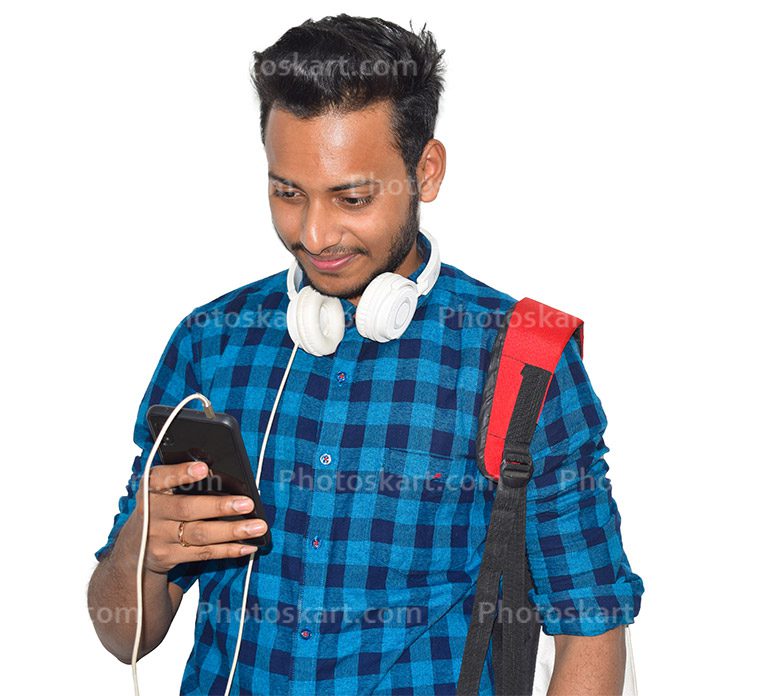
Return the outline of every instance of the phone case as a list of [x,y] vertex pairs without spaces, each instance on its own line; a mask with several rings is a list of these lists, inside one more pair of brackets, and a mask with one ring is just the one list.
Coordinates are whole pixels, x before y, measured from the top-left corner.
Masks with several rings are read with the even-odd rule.
[[[227,521],[256,518],[264,519],[268,525],[267,532],[263,536],[236,540],[241,543],[262,547],[270,544],[270,527],[273,520],[267,520],[237,420],[227,413],[216,413],[213,419],[208,418],[203,411],[182,408],[170,425],[158,450],[161,464],[175,464],[190,461],[205,461],[209,467],[209,476],[203,480],[173,488],[174,494],[219,495],[242,495],[253,499],[254,509],[248,513],[231,515],[214,519]],[[158,404],[148,407],[147,421],[154,440],[174,408]]]

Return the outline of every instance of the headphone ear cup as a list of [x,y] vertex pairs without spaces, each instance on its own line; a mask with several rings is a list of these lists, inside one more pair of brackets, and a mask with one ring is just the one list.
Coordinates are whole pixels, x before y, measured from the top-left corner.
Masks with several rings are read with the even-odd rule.
[[317,356],[328,355],[335,352],[344,335],[345,325],[345,317],[341,302],[338,298],[322,295],[310,286],[304,286],[289,303],[287,314],[287,327],[292,340],[301,348],[307,352]]
[[406,330],[416,310],[418,295],[417,285],[409,279],[395,273],[382,273],[371,281],[362,295],[356,310],[356,327],[362,336],[380,342],[386,342],[400,337]]

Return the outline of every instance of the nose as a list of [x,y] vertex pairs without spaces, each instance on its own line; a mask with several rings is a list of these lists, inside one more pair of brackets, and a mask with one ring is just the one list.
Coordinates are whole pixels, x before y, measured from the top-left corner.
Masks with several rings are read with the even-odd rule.
[[319,199],[310,201],[305,210],[300,240],[305,249],[312,254],[319,254],[326,249],[332,249],[339,244],[342,235],[335,222],[333,211],[328,210],[324,201]]

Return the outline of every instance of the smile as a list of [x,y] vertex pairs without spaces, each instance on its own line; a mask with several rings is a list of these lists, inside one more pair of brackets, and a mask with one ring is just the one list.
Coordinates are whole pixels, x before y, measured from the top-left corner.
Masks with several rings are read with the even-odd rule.
[[350,255],[329,260],[323,260],[319,258],[308,255],[311,261],[316,268],[323,271],[336,271],[348,264],[358,254],[352,254]]

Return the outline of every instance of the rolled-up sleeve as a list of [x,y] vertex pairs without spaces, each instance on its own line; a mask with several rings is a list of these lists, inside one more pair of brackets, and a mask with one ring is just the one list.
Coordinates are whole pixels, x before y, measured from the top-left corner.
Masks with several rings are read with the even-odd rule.
[[609,450],[603,439],[608,420],[590,382],[574,335],[567,344],[554,373],[531,445],[534,473],[527,490],[527,550],[534,586],[528,595],[542,617],[545,634],[598,635],[622,624],[632,624],[639,611],[644,587],[641,577],[633,572],[622,543],[620,514],[612,492],[605,456]]
[[[141,401],[135,422],[133,440],[142,452],[134,458],[125,494],[118,499],[118,511],[114,518],[112,528],[104,545],[94,553],[98,562],[112,549],[120,531],[135,508],[138,487],[154,442],[146,420],[147,411],[152,404],[175,406],[185,397],[200,390],[199,379],[196,373],[193,346],[191,315],[187,315],[176,327],[167,343]],[[168,574],[168,579],[181,587],[186,592],[195,582],[200,571],[200,561],[176,565]],[[194,401],[189,407],[195,407]]]

